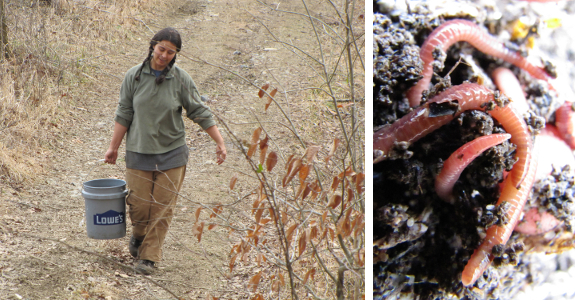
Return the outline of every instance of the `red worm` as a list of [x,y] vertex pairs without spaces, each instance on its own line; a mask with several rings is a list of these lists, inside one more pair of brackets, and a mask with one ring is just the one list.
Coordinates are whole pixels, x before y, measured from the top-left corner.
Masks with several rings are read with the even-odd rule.
[[525,215],[520,223],[515,227],[514,231],[517,232],[528,235],[535,235],[545,233],[550,231],[559,226],[562,222],[549,213],[545,212],[540,213],[538,209],[534,207],[530,209]]
[[453,203],[452,191],[455,184],[463,170],[478,156],[488,149],[503,142],[512,136],[509,134],[494,134],[492,135],[482,136],[464,145],[458,149],[444,162],[442,170],[435,180],[435,190],[439,197],[448,202]]
[[573,110],[573,103],[566,101],[560,108],[556,110],[555,114],[556,120],[556,126],[562,137],[565,141],[571,148],[575,150],[575,113]]
[[542,67],[537,67],[518,53],[509,49],[502,43],[488,33],[484,31],[476,24],[465,20],[451,20],[443,24],[433,31],[423,44],[420,51],[420,57],[424,63],[424,68],[422,73],[423,77],[419,82],[408,91],[407,96],[412,107],[416,107],[420,104],[422,92],[429,88],[429,84],[433,73],[433,51],[438,47],[445,52],[453,44],[460,41],[465,41],[484,53],[501,59],[510,63],[526,71],[532,76],[538,79],[549,81],[550,77]]
[[[462,112],[468,110],[478,110],[483,109],[484,104],[494,100],[494,95],[492,91],[480,85],[472,83],[463,83],[463,84],[449,88],[423,105],[415,109],[402,118],[376,132],[373,137],[374,163],[386,159],[395,142],[404,142],[412,143],[449,122]],[[500,122],[506,131],[512,135],[510,141],[517,145],[516,156],[518,160],[515,164],[510,175],[513,184],[518,187],[525,175],[532,155],[532,141],[526,124],[521,116],[512,109],[510,104],[504,107],[496,107],[488,113]],[[451,104],[458,104],[456,111],[451,114],[434,117],[431,110],[436,106]]]
[[488,228],[486,237],[478,249],[476,249],[462,272],[462,282],[464,286],[470,286],[481,276],[491,262],[494,257],[491,255],[493,246],[502,244],[506,244],[518,221],[523,208],[531,190],[535,177],[537,166],[536,157],[528,169],[527,175],[518,189],[510,180],[505,179],[503,183],[503,188],[499,199],[496,205],[501,205],[504,201],[510,204],[506,214],[508,218],[509,222],[503,226],[495,225]]
[[520,114],[526,113],[529,109],[526,98],[520,83],[514,73],[510,70],[506,68],[502,67],[498,67],[492,72],[491,76],[498,89],[508,97],[512,102],[517,110]]

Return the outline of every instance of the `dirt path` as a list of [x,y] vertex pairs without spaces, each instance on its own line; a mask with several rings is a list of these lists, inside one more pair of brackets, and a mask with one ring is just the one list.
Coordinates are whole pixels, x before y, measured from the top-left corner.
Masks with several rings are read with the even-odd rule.
[[[83,221],[84,201],[80,193],[82,182],[90,179],[112,177],[124,179],[123,163],[113,166],[98,163],[107,148],[111,135],[119,88],[125,71],[143,60],[152,33],[140,24],[132,37],[120,37],[110,44],[100,45],[103,53],[95,54],[90,66],[94,72],[86,77],[86,83],[70,91],[74,105],[69,108],[69,117],[60,124],[57,149],[46,152],[46,171],[34,184],[19,189],[3,188],[1,196],[7,200],[0,204],[0,227],[3,233],[0,237],[0,299],[165,299],[171,297],[169,293],[138,275],[96,255],[100,254],[122,264],[133,266],[134,262],[127,250],[130,228],[125,238],[113,240],[95,240],[87,238]],[[275,12],[255,1],[207,1],[187,1],[157,14],[158,18],[145,24],[155,31],[170,25],[182,33],[184,52],[228,68],[259,85],[270,81],[284,89],[306,94],[297,90],[300,82],[314,80],[301,59],[275,43],[259,20],[280,37],[310,51],[314,50],[313,32],[302,16]],[[256,263],[238,264],[229,278],[228,257],[231,247],[227,230],[220,228],[204,233],[200,244],[191,233],[197,201],[204,203],[229,202],[228,183],[235,169],[242,168],[239,150],[228,144],[228,159],[224,166],[215,165],[215,145],[197,125],[187,122],[187,130],[191,156],[181,198],[164,249],[164,260],[151,278],[179,296],[192,299],[205,299],[208,294],[224,299],[248,299],[254,295],[246,289],[247,280],[260,270]],[[242,80],[219,69],[178,57],[178,64],[190,73],[203,94],[212,100],[208,104],[214,111],[233,124],[251,121],[248,108],[261,109],[263,105],[256,96],[257,90]],[[308,105],[291,106],[291,117],[305,119],[310,113]],[[233,125],[235,133],[248,137],[255,125]],[[299,6],[282,2],[280,8],[291,11],[303,11]],[[313,111],[321,121],[327,110]],[[319,13],[317,17],[331,23],[337,22]],[[279,112],[270,108],[269,118],[273,119]],[[319,2],[310,4],[310,10],[315,11]],[[73,249],[56,240],[78,248]]]

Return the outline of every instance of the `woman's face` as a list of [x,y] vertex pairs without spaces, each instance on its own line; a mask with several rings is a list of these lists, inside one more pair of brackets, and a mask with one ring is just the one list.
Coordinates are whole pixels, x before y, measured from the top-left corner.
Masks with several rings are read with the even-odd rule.
[[167,65],[171,62],[176,54],[176,47],[171,41],[163,40],[154,46],[153,56],[151,62],[151,67],[155,70],[161,71],[165,69]]

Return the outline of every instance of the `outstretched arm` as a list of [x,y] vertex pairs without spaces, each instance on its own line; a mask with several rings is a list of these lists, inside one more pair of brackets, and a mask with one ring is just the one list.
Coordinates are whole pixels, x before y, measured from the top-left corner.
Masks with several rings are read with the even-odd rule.
[[216,125],[215,125],[205,129],[205,130],[216,143],[217,144],[216,148],[217,162],[218,165],[222,164],[225,161],[227,153],[223,138],[220,133]]
[[128,128],[121,124],[117,122],[115,124],[114,131],[110,145],[105,155],[105,161],[106,163],[115,164],[118,156],[118,150],[123,138],[126,133]]

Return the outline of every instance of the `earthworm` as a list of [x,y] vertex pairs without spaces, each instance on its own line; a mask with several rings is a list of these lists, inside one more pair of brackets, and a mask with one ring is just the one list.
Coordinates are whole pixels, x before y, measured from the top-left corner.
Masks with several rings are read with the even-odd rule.
[[[489,102],[494,101],[494,93],[485,87],[474,83],[465,83],[452,87],[439,94],[423,105],[415,109],[400,119],[376,132],[373,137],[374,164],[387,158],[395,143],[400,142],[412,143],[449,122],[462,112],[468,110],[480,110]],[[504,107],[497,106],[488,112],[492,117],[499,121],[506,131],[512,135],[510,141],[517,145],[516,156],[518,160],[515,164],[510,175],[516,187],[521,183],[526,173],[531,158],[532,142],[527,126],[521,116],[512,109],[510,104]]]
[[[494,82],[499,90],[510,99],[511,103],[507,106],[512,110],[514,110],[516,115],[521,116],[529,110],[526,99],[520,84],[517,78],[513,72],[507,68],[499,67],[494,70],[491,75]],[[523,175],[527,171],[529,160],[532,155],[531,151],[533,147],[533,142],[528,130],[523,130],[513,135],[511,142],[518,146],[516,153],[516,157],[523,157],[525,151],[526,152],[525,156],[527,161],[518,160],[518,164],[514,165],[514,169],[523,168]]]
[[534,182],[537,167],[536,156],[534,156],[533,161],[530,165],[525,178],[518,189],[509,178],[505,179],[503,183],[503,188],[499,199],[496,205],[500,205],[504,202],[509,203],[509,208],[505,213],[509,222],[503,226],[495,225],[488,228],[486,237],[480,246],[473,253],[465,267],[462,273],[462,282],[464,286],[470,286],[477,280],[489,265],[493,259],[492,252],[492,248],[497,245],[502,245],[506,244],[518,221],[524,205],[528,197]]
[[560,225],[562,222],[549,213],[545,211],[540,213],[538,209],[535,207],[530,209],[525,215],[520,223],[515,227],[514,231],[517,232],[528,235],[535,235],[545,233],[550,231]]
[[573,110],[573,102],[566,101],[560,108],[556,110],[555,114],[556,122],[555,124],[562,137],[572,149],[575,149],[575,113]]
[[465,41],[484,53],[501,59],[514,65],[526,71],[532,76],[538,79],[549,81],[550,77],[542,67],[537,67],[517,52],[511,50],[488,33],[482,30],[479,26],[472,22],[465,20],[456,19],[446,22],[434,30],[425,41],[422,46],[420,52],[420,57],[424,63],[423,78],[407,92],[407,97],[412,107],[416,107],[420,104],[422,92],[428,88],[433,72],[433,52],[438,47],[445,52],[455,43],[461,41]]
[[522,114],[527,112],[529,110],[523,89],[520,84],[517,78],[513,72],[507,68],[502,67],[498,67],[491,73],[491,77],[498,89],[508,97],[514,105],[518,112]]
[[512,136],[509,134],[494,134],[479,137],[470,142],[467,143],[458,149],[443,163],[443,167],[440,173],[435,180],[435,190],[439,197],[448,202],[453,203],[452,191],[455,184],[463,170],[478,156],[482,154],[486,150],[507,140]]

